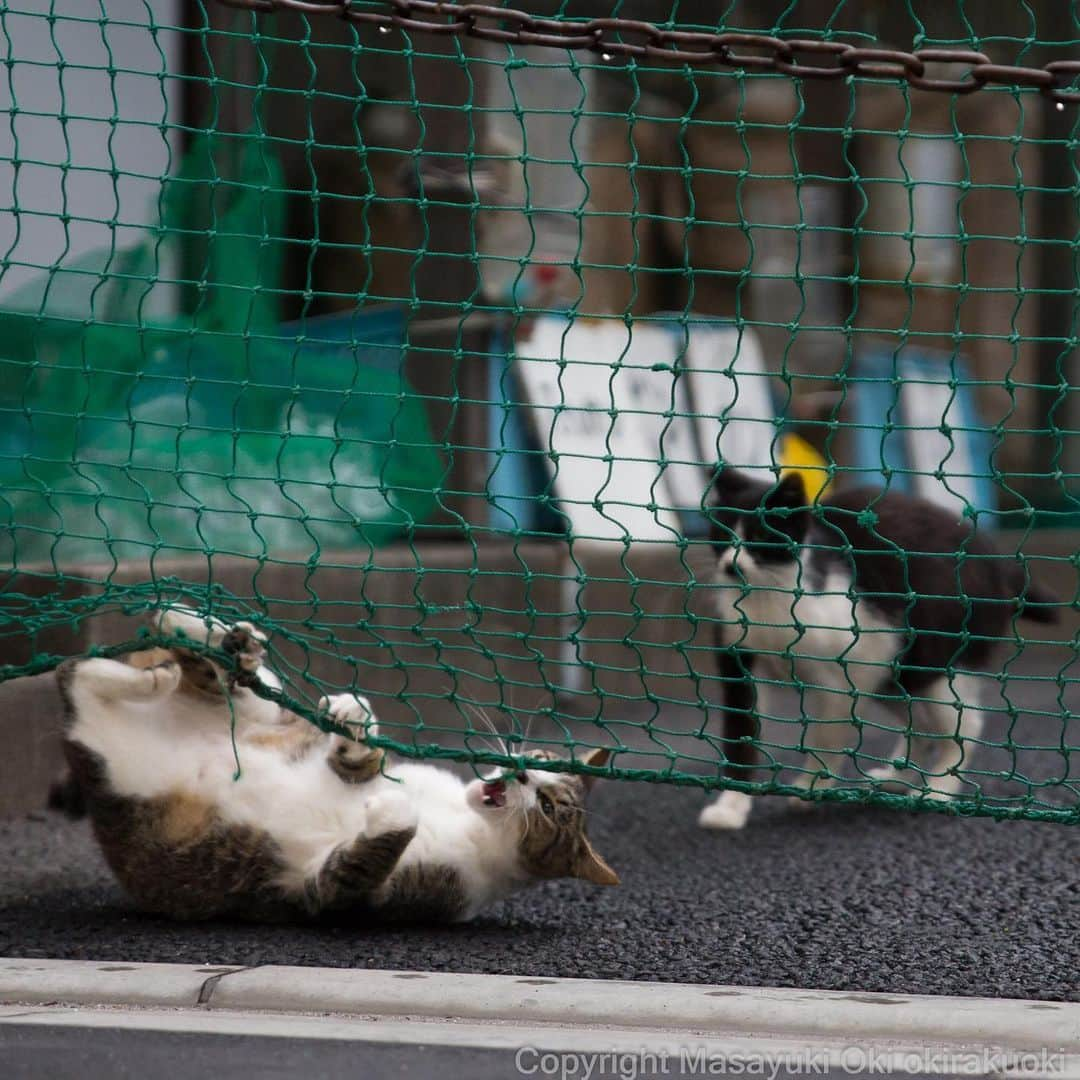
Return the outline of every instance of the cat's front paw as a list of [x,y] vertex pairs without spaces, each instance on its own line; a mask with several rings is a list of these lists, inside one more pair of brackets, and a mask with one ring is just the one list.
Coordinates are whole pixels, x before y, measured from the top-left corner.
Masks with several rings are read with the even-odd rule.
[[343,781],[350,784],[361,783],[375,776],[381,771],[385,751],[369,745],[368,738],[378,735],[378,727],[369,700],[358,695],[343,694],[321,698],[319,707],[333,723],[344,729],[347,734],[332,734],[329,738],[328,763]]
[[185,638],[193,643],[216,648],[220,646],[228,627],[218,619],[200,613],[183,605],[173,605],[150,613],[149,622],[152,630],[166,637],[180,639],[181,644]]
[[698,823],[700,827],[712,830],[739,830],[745,826],[752,807],[752,799],[750,795],[735,791],[725,791],[712,803],[704,808],[699,816]]
[[151,613],[150,624],[152,629],[163,636],[180,639],[181,648],[184,639],[214,649],[220,649],[234,656],[240,669],[251,674],[257,671],[265,657],[266,636],[249,622],[239,622],[231,626],[220,619],[181,605],[174,605]]
[[220,647],[234,659],[238,671],[250,677],[256,677],[262,668],[266,653],[265,645],[267,637],[252,624],[247,622],[240,622],[229,628],[222,637]]
[[87,691],[104,700],[148,701],[169,696],[178,688],[182,675],[180,665],[172,660],[151,667],[143,668],[107,658],[97,657],[83,660],[70,661],[68,666],[61,671],[60,678],[73,687]]
[[318,706],[332,722],[348,731],[354,742],[364,743],[367,739],[378,735],[378,723],[370,701],[362,695],[340,694],[321,698]]
[[410,799],[401,792],[387,791],[368,802],[367,813],[366,833],[369,838],[389,834],[412,831],[416,828],[418,817],[415,807]]

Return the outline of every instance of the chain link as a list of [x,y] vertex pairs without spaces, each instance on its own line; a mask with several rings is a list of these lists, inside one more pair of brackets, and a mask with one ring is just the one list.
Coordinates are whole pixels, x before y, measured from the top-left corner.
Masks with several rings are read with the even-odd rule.
[[[853,76],[900,79],[917,89],[963,95],[990,85],[1033,88],[1057,104],[1080,104],[1080,89],[1070,88],[1080,73],[1080,60],[1055,60],[1040,68],[996,64],[983,52],[959,49],[926,48],[908,52],[819,39],[783,39],[764,34],[741,32],[707,32],[665,29],[645,21],[617,18],[558,20],[531,16],[524,11],[481,4],[445,2],[438,0],[387,0],[390,11],[362,10],[353,0],[217,0],[226,6],[267,13],[278,11],[335,16],[356,24],[444,35],[459,35],[514,45],[593,51],[606,61],[627,57],[655,62],[718,66],[749,71],[773,72],[799,78],[829,80]],[[927,64],[965,68],[958,78],[927,74]]]

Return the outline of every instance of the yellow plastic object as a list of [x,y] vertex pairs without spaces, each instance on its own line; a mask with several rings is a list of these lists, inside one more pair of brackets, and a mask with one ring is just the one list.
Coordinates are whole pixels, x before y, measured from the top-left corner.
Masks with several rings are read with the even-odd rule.
[[809,502],[813,503],[826,493],[830,483],[827,462],[814,446],[798,435],[788,432],[780,440],[780,463],[782,474],[793,472],[801,473]]

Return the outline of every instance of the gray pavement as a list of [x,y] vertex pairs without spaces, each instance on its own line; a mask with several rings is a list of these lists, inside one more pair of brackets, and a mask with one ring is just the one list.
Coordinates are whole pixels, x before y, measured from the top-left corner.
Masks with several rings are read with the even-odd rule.
[[467,1076],[472,1080],[503,1080],[516,1074],[513,1050],[472,1047],[435,1047],[429,1046],[211,1034],[9,1025],[0,1030],[0,1074],[12,1080],[142,1080],[150,1075],[161,1080],[185,1080],[193,1076],[214,1076],[222,1080],[304,1076],[326,1080],[403,1077],[413,1080],[438,1080]]
[[637,783],[597,785],[589,830],[625,884],[607,890],[574,882],[553,882],[511,899],[467,927],[358,930],[342,926],[258,926],[219,922],[184,926],[138,914],[111,880],[85,825],[44,813],[0,824],[0,955],[237,965],[288,964],[716,983],[721,984],[1080,1000],[1080,889],[1075,828],[1049,824],[992,821],[841,807],[794,811],[780,798],[764,798],[747,829],[735,834],[703,833],[694,822],[704,796],[692,790]]
[[[0,1028],[0,1073],[8,1080],[139,1080],[152,1076],[159,1080],[185,1080],[193,1076],[212,1076],[220,1080],[246,1080],[250,1077],[313,1077],[322,1080],[379,1080],[402,1077],[412,1080],[444,1080],[461,1077],[477,1080],[556,1076],[578,1077],[588,1067],[591,1080],[646,1080],[682,1075],[742,1075],[748,1070],[743,1061],[758,1063],[757,1057],[738,1058],[723,1070],[709,1060],[706,1068],[695,1069],[693,1055],[686,1066],[679,1055],[662,1056],[646,1051],[557,1057],[541,1044],[527,1049],[426,1045],[421,1030],[412,1044],[188,1032],[146,1031],[10,1024]],[[810,1058],[817,1062],[813,1075],[828,1080],[852,1080],[881,1074],[881,1069],[821,1068],[820,1058]],[[790,1065],[768,1062],[769,1072],[779,1080],[804,1074],[804,1067],[794,1058]],[[897,1069],[904,1080],[920,1080],[920,1074]]]
[[[793,810],[784,798],[764,797],[742,833],[707,833],[695,825],[706,796],[691,788],[626,782],[597,784],[590,805],[590,835],[624,882],[609,890],[572,881],[552,882],[519,895],[463,927],[358,930],[344,926],[254,926],[240,923],[174,924],[135,912],[110,877],[85,825],[45,812],[0,823],[0,956],[174,962],[223,965],[273,964],[599,978],[1080,1001],[1080,866],[1076,826],[954,817],[835,805]],[[1055,651],[1040,657],[1032,650],[1013,671],[1008,693],[1014,708],[990,713],[984,739],[975,761],[987,792],[1013,796],[1026,785],[1067,778],[1035,789],[1040,800],[1076,806],[1079,764],[1060,749],[1080,742],[1075,723],[1061,716],[1080,712],[1080,685]],[[666,708],[667,730],[691,733],[702,723],[699,711]],[[645,739],[631,706],[620,709],[619,737]],[[789,745],[796,729],[777,720],[765,726],[765,740]]]

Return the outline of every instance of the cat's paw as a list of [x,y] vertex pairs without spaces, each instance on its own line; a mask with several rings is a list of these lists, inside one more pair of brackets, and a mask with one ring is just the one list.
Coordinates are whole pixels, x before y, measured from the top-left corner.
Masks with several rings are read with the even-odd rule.
[[910,794],[912,790],[911,781],[912,772],[905,774],[895,766],[890,765],[876,767],[866,771],[867,778],[872,782],[874,790],[891,793]]
[[72,686],[89,692],[102,699],[115,700],[146,701],[169,695],[178,688],[182,675],[180,666],[175,660],[147,668],[139,668],[120,661],[104,658],[93,658],[76,662],[71,669],[72,673],[68,678]]
[[385,752],[379,748],[374,748],[339,734],[333,734],[329,736],[327,761],[330,767],[345,782],[351,784],[361,783],[373,778],[381,771]]
[[265,644],[268,638],[249,622],[240,622],[229,628],[222,636],[220,647],[234,659],[238,671],[253,677],[259,674],[266,656]]
[[704,808],[699,816],[698,823],[700,827],[713,830],[738,830],[745,826],[752,807],[752,796],[736,791],[725,791],[712,803]]
[[360,783],[372,778],[381,771],[385,751],[368,745],[368,738],[378,735],[378,726],[370,702],[361,695],[342,694],[322,698],[319,703],[320,708],[332,722],[345,730],[347,734],[336,733],[330,736],[328,760],[331,768],[347,783]]
[[927,800],[938,801],[948,801],[958,797],[963,797],[964,779],[955,773],[950,773],[943,776],[923,777],[924,789],[917,793]]
[[182,605],[174,605],[152,612],[150,616],[150,626],[153,631],[170,638],[187,639],[194,643],[215,648],[219,647],[228,629],[224,623],[213,617],[206,616],[192,609]]
[[964,779],[953,772],[943,775],[930,775],[917,768],[910,768],[902,770],[889,766],[885,766],[866,771],[868,778],[873,781],[874,790],[892,794],[897,794],[917,799],[946,801],[962,793],[965,783]]
[[239,622],[231,626],[219,619],[179,604],[152,613],[150,623],[152,629],[166,637],[181,639],[187,639],[196,644],[222,650],[234,656],[240,669],[249,673],[257,672],[265,657],[266,636],[249,622]]
[[401,792],[387,790],[368,802],[367,810],[366,835],[372,837],[414,830],[418,820],[417,811],[411,800]]
[[320,698],[319,707],[332,722],[348,731],[354,742],[363,743],[369,737],[377,736],[379,732],[377,719],[369,700],[362,695],[341,694]]
[[148,696],[155,697],[170,694],[178,688],[182,678],[182,670],[180,664],[174,660],[170,660],[146,670],[152,682],[152,688]]

